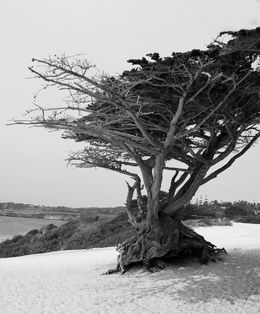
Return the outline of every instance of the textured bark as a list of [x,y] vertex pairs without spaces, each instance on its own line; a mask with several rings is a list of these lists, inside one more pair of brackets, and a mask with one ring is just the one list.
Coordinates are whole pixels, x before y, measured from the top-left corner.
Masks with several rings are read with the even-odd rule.
[[118,245],[117,249],[119,253],[118,257],[118,261],[116,269],[107,271],[107,274],[118,272],[124,273],[131,267],[138,264],[142,264],[150,269],[155,266],[162,268],[162,261],[171,260],[181,255],[194,256],[198,257],[201,263],[206,263],[211,260],[215,261],[214,257],[221,252],[226,252],[225,249],[219,249],[213,244],[207,241],[200,235],[191,229],[182,224],[180,220],[164,214],[158,216],[159,217],[157,221],[144,221],[142,230],[136,235],[124,241]]

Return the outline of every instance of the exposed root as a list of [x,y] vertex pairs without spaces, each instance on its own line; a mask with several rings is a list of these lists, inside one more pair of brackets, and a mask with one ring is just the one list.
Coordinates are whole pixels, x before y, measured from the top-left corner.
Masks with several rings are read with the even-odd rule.
[[159,271],[163,269],[165,269],[165,268],[167,264],[161,260],[154,260],[150,262],[147,266],[147,270],[152,273]]
[[118,267],[118,263],[116,267],[117,268],[111,269],[109,270],[104,273],[101,274],[103,275],[108,275],[120,272],[120,268]]
[[174,258],[181,256],[198,257],[201,264],[207,264],[209,261],[216,262],[216,257],[221,253],[227,253],[224,248],[220,249],[213,244],[207,241],[193,230],[185,226],[179,221],[165,215],[166,216],[161,217],[158,224],[147,230],[144,230],[135,236],[120,243],[117,248],[119,253],[117,266],[115,269],[107,271],[106,274],[110,274],[118,272],[124,273],[132,267],[138,264],[141,264],[145,266],[149,272],[153,272],[163,269],[166,265],[164,260],[174,260]]

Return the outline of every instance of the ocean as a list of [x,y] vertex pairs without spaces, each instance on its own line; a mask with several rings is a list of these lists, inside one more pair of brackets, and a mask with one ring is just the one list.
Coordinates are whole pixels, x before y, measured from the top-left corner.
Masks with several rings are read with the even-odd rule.
[[55,220],[38,219],[32,218],[8,217],[9,216],[0,216],[0,242],[1,242],[9,238],[9,239],[19,234],[24,234],[33,229],[38,229],[51,223],[58,226],[63,224],[67,221]]

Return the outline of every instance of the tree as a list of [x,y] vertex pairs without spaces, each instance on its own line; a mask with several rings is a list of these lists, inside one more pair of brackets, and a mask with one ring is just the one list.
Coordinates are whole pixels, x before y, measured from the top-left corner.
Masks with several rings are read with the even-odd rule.
[[[127,183],[128,189],[126,208],[129,220],[135,227],[137,231],[135,236],[120,243],[117,270],[124,272],[133,264],[140,262],[147,265],[162,258],[174,257],[180,254],[199,255],[201,262],[205,263],[221,250],[192,230],[183,225],[179,217],[181,210],[189,202],[200,186],[213,179],[228,168],[256,142],[260,135],[259,127],[260,91],[260,74],[257,69],[260,49],[260,27],[253,30],[241,30],[237,32],[222,32],[206,50],[194,50],[182,53],[174,53],[169,57],[163,58],[157,53],[150,54],[141,59],[128,61],[135,67],[119,76],[108,76],[100,73],[85,60],[58,56],[42,60],[32,59],[35,65],[29,68],[32,73],[46,83],[45,88],[49,86],[56,87],[69,93],[69,100],[63,107],[53,108],[44,108],[36,104],[36,109],[30,110],[30,119],[17,121],[15,123],[38,126],[63,131],[63,137],[87,143],[84,149],[69,156],[69,162],[78,167],[98,167],[121,173],[135,180],[133,185]],[[168,193],[161,192],[164,171],[169,171],[172,175]],[[137,211],[131,205],[135,192],[137,196]],[[143,187],[146,192],[143,196]]]
[[240,206],[234,205],[236,206],[231,206],[226,209],[225,211],[225,215],[232,219],[235,219],[233,218],[241,216],[254,215],[255,213],[252,209],[251,211],[247,209]]

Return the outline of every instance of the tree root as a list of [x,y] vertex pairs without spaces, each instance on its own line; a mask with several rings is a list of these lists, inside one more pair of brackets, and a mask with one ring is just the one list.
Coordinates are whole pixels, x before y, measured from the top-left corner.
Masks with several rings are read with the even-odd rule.
[[221,253],[227,253],[224,248],[220,249],[213,244],[205,240],[204,237],[198,234],[193,230],[183,225],[181,221],[172,219],[168,216],[161,218],[158,226],[149,229],[148,231],[144,231],[124,241],[118,245],[117,250],[119,253],[116,269],[109,270],[104,274],[111,274],[119,272],[124,273],[134,266],[139,265],[144,265],[149,272],[157,271],[166,268],[166,261],[172,261],[178,257],[194,257],[199,258],[199,262],[206,265],[209,261],[216,262],[216,257]]

